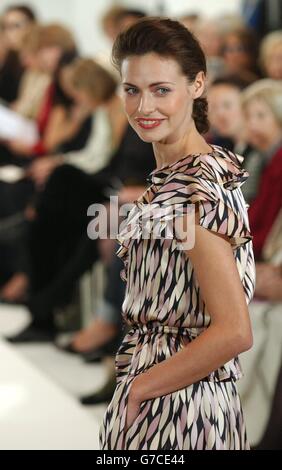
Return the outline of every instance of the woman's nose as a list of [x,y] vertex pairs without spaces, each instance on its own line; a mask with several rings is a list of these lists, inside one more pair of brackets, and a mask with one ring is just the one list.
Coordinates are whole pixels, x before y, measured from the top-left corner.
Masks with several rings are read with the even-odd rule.
[[148,95],[142,95],[140,101],[138,108],[138,112],[141,114],[148,115],[154,111],[155,110],[155,106],[154,99]]

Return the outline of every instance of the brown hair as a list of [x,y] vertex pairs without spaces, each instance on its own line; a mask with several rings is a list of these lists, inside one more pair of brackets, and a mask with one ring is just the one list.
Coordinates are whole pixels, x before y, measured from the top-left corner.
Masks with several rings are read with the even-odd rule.
[[110,7],[102,17],[102,25],[105,31],[107,25],[109,22],[112,23],[116,24],[117,23],[119,19],[119,15],[123,12],[124,12],[124,7],[123,7],[119,5],[112,5],[114,6]]
[[92,59],[77,59],[72,67],[71,76],[71,81],[74,88],[86,90],[90,96],[101,103],[105,102],[112,98],[117,88],[117,82],[110,72],[109,72],[102,66]]
[[20,4],[18,5],[13,5],[7,8],[6,9],[4,13],[8,13],[16,11],[19,12],[26,17],[27,20],[31,22],[36,22],[36,16],[34,12],[29,6]]
[[71,32],[65,27],[58,23],[52,23],[47,25],[41,26],[39,30],[39,48],[52,47],[56,46],[61,48],[65,52],[76,50],[76,44],[73,36]]
[[[148,17],[139,20],[132,26],[123,32],[119,34],[114,43],[112,51],[112,63],[121,75],[121,66],[124,59],[132,55],[142,55],[152,52],[159,54],[161,56],[175,59],[189,83],[193,82],[200,71],[203,71],[206,75],[206,61],[204,53],[199,43],[195,37],[184,25],[177,21],[168,18],[154,17]],[[201,97],[194,100],[192,117],[194,119],[197,130],[201,133],[206,133],[209,127],[208,118],[208,105],[206,97]]]
[[226,32],[224,36],[223,49],[223,54],[225,50],[225,41],[229,36],[234,36],[238,39],[242,46],[244,50],[248,55],[250,64],[250,68],[255,67],[258,54],[258,39],[255,31],[245,26],[238,26]]

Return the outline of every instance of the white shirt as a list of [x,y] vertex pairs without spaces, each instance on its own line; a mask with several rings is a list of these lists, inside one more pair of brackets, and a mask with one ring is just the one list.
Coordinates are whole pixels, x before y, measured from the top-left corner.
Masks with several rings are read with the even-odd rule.
[[93,116],[91,133],[88,139],[86,146],[81,150],[67,153],[63,155],[64,159],[64,163],[72,165],[88,173],[94,174],[106,166],[110,160],[114,150],[113,145],[112,130],[108,114],[104,108],[100,107],[95,112]]

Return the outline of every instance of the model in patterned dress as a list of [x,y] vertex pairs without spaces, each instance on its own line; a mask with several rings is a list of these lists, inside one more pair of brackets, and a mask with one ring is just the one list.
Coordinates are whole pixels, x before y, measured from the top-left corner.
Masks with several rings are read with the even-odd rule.
[[[185,142],[184,151],[198,146],[199,152],[189,151],[178,157],[182,147],[162,139],[168,131],[177,133],[175,117],[184,110],[180,107],[201,95],[204,87],[203,76],[191,77],[191,94],[183,95],[183,104],[171,113],[172,107],[148,89],[146,83],[170,81],[178,84],[179,73],[169,39],[175,33],[177,47],[182,40],[193,55],[187,53],[188,60],[197,63],[199,72],[205,71],[205,64],[198,44],[189,31],[177,22],[167,19],[149,18],[139,22],[120,36],[114,47],[114,57],[132,57],[123,68],[124,82],[137,89],[136,81],[144,92],[125,98],[125,108],[130,122],[143,140],[152,141],[158,166],[148,177],[148,188],[136,201],[117,237],[121,246],[116,254],[124,260],[124,269],[120,275],[127,282],[122,311],[123,319],[130,327],[116,355],[117,387],[104,416],[99,435],[101,449],[177,450],[210,449],[248,449],[249,445],[236,382],[242,375],[238,354],[250,347],[252,342],[247,305],[253,296],[255,275],[253,252],[246,205],[240,187],[248,176],[242,166],[242,158],[220,147],[209,147],[199,134],[207,129],[193,108],[187,118],[187,126],[177,137]],[[196,209],[195,244],[190,250],[185,250],[177,228],[177,221],[183,220],[191,207]],[[168,123],[158,124],[160,128],[143,119],[140,130],[133,118],[146,116],[153,120],[167,116]],[[154,51],[161,37],[166,51],[171,50],[169,58],[155,56]],[[157,225],[160,237],[152,230],[144,237],[143,219]],[[140,46],[145,48],[145,54],[140,53]]]

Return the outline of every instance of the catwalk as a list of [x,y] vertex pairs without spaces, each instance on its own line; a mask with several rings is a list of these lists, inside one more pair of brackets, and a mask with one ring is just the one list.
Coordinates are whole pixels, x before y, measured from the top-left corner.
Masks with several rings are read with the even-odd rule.
[[102,367],[98,365],[83,365],[79,359],[70,356],[57,350],[52,344],[12,345],[3,339],[2,335],[12,334],[26,322],[26,313],[22,307],[5,306],[0,304],[0,444],[0,450],[98,450],[98,428],[104,409],[104,405],[92,407],[86,409],[80,405],[77,398],[80,394],[87,393],[96,386],[100,386],[105,378]]

